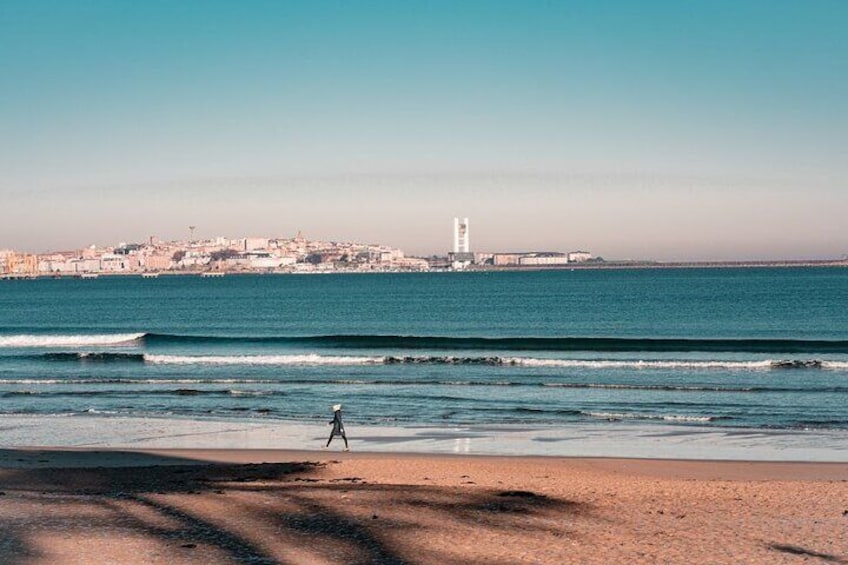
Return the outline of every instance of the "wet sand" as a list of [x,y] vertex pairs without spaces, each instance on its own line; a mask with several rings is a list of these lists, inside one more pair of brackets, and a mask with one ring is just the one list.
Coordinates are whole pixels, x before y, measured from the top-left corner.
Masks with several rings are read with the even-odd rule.
[[[356,452],[444,454],[505,456],[590,457],[757,461],[848,462],[848,435],[842,430],[772,430],[682,425],[617,423],[591,423],[552,427],[504,425],[440,427],[428,426],[348,425],[351,448]],[[280,420],[244,421],[206,419],[150,418],[86,415],[51,417],[40,415],[0,415],[3,446],[53,446],[65,448],[110,449],[239,449],[258,450],[277,449],[315,451],[325,444],[329,431],[327,422],[309,423]]]
[[0,553],[8,564],[39,563],[479,563],[848,563],[848,463],[719,462],[618,459],[497,457],[258,450],[166,450],[122,451],[0,449]]

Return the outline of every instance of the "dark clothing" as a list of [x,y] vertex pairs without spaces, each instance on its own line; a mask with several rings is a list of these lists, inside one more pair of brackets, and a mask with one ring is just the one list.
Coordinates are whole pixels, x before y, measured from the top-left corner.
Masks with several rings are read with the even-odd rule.
[[335,436],[344,435],[344,427],[341,418],[341,411],[335,411],[334,414],[334,419],[329,423],[333,425],[332,435]]
[[330,423],[333,427],[333,428],[327,442],[326,446],[328,447],[334,437],[339,436],[343,438],[345,444],[345,448],[349,447],[345,432],[343,423],[341,417],[341,411],[334,411],[334,419]]

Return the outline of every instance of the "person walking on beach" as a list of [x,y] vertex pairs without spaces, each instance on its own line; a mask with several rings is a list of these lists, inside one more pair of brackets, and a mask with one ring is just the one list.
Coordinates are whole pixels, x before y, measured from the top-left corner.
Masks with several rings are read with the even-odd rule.
[[348,440],[347,440],[341,416],[341,404],[335,404],[333,408],[334,415],[333,419],[329,424],[333,426],[330,436],[325,447],[328,448],[333,438],[337,436],[341,436],[345,444],[345,451],[349,451]]

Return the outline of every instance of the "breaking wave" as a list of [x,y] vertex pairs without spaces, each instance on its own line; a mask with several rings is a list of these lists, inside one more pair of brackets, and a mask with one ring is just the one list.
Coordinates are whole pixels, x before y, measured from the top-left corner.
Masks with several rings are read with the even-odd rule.
[[615,421],[616,420],[632,419],[637,420],[659,420],[673,422],[684,422],[699,423],[712,422],[718,418],[711,416],[668,415],[624,412],[625,413],[581,411],[581,414],[590,417]]
[[637,369],[723,369],[754,370],[776,368],[776,361],[769,360],[759,361],[738,361],[662,360],[579,360],[557,359],[526,359],[516,358],[514,362],[523,366],[534,367],[567,367],[597,369],[616,369],[620,368]]
[[512,357],[412,356],[325,356],[314,354],[293,355],[195,356],[148,355],[143,356],[144,361],[155,364],[246,365],[335,365],[345,366],[366,365],[459,365],[514,366],[533,368],[553,367],[591,369],[635,369],[656,370],[667,369],[712,370],[762,370],[798,368],[817,369],[821,368],[838,369],[848,368],[848,362],[808,360],[721,361],[717,360],[603,360],[547,359]]
[[[848,386],[733,386],[658,384],[649,384],[558,382],[547,382],[543,380],[526,379],[506,381],[500,380],[457,380],[433,378],[429,379],[387,378],[329,378],[317,376],[312,378],[283,379],[219,378],[105,378],[92,377],[59,379],[52,378],[36,379],[0,379],[0,386],[19,385],[93,385],[97,386],[108,385],[162,386],[209,385],[228,386],[251,385],[262,385],[279,390],[291,385],[304,385],[397,386],[496,387],[519,387],[524,388],[541,387],[565,389],[593,389],[635,391],[641,390],[692,393],[772,393],[776,392],[806,394],[825,393],[848,394]],[[3,392],[2,396],[7,397],[52,394],[48,389],[35,390],[19,390]],[[273,393],[267,391],[228,389],[231,395],[258,396]]]
[[256,343],[319,348],[370,349],[487,350],[494,351],[574,351],[617,352],[732,352],[765,353],[848,353],[848,340],[744,339],[631,338],[601,337],[463,337],[396,335],[356,335],[278,336],[210,336],[139,332],[114,334],[26,334],[0,335],[0,347],[44,347],[59,346],[72,347],[92,345],[117,345],[137,342],[151,344],[221,344]]
[[46,334],[42,335],[34,334],[0,335],[0,347],[9,348],[50,347],[74,347],[97,346],[128,344],[138,341],[147,334],[141,333],[124,333],[122,334],[92,334],[88,335],[60,334]]
[[276,355],[177,355],[107,352],[51,352],[43,354],[15,356],[11,358],[18,358],[56,362],[99,363],[147,363],[156,365],[259,366],[352,366],[375,365],[460,365],[507,366],[532,368],[567,368],[596,370],[613,369],[654,370],[705,370],[760,371],[787,369],[819,369],[848,370],[848,361],[807,359],[762,360],[746,361],[716,360],[643,360],[567,359],[488,356],[384,356],[322,355],[315,353]]
[[395,335],[355,335],[281,336],[197,336],[149,333],[144,335],[144,342],[154,344],[187,343],[256,343],[325,348],[366,349],[488,350],[497,351],[570,351],[625,352],[737,352],[760,353],[848,353],[848,340],[744,339],[633,338],[597,337],[503,337],[499,338]]
[[314,354],[292,355],[266,355],[244,356],[191,356],[151,355],[147,354],[143,356],[145,362],[156,364],[197,365],[335,365],[370,365],[383,363],[384,357],[348,356],[322,356]]

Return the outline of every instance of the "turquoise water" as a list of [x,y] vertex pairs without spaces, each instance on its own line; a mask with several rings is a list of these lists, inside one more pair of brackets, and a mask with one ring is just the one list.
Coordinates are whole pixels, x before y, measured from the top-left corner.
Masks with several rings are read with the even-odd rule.
[[613,427],[617,422],[672,423],[711,427],[801,428],[848,429],[848,269],[693,269],[685,270],[588,270],[533,272],[201,277],[101,277],[95,280],[0,281],[0,414],[94,414],[240,419],[324,420],[329,405],[342,401],[349,421],[374,424],[411,425],[512,424],[552,427],[578,421]]

